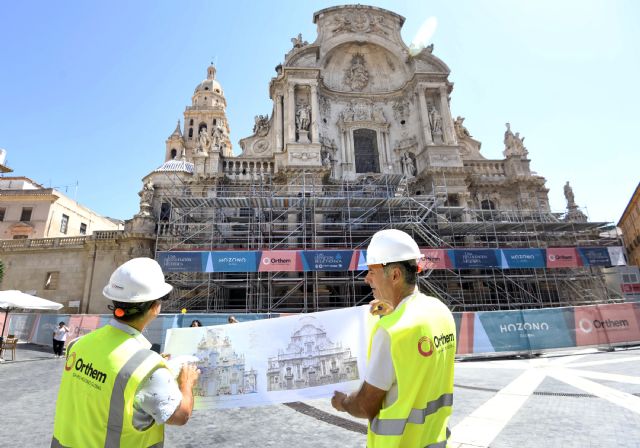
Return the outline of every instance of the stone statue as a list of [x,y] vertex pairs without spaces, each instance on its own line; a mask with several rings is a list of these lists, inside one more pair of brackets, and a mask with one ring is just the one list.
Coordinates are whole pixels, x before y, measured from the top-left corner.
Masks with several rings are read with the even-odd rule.
[[310,124],[310,107],[306,104],[301,104],[298,108],[296,115],[296,127],[298,131],[308,131]]
[[211,145],[211,140],[208,134],[207,129],[203,127],[199,132],[197,148],[198,152],[207,152],[209,149]]
[[296,36],[298,37],[291,38],[291,41],[294,49],[301,48],[309,44],[308,43],[307,41],[303,41],[301,33],[300,33]]
[[331,156],[330,151],[326,150],[324,153],[322,161],[323,166],[327,167],[331,167],[332,163],[332,159]]
[[255,122],[253,130],[254,135],[262,137],[266,136],[269,130],[269,120],[268,115],[258,115],[254,117]]
[[385,116],[383,111],[381,107],[375,107],[373,110],[373,120],[377,122],[382,122],[382,123],[386,122]]
[[471,136],[469,132],[463,124],[463,123],[465,119],[466,118],[458,116],[454,122],[454,126],[457,137],[461,139],[468,137],[472,137]]
[[438,135],[442,135],[442,117],[434,106],[431,107],[428,113],[431,130],[434,136]]
[[519,132],[514,135],[510,127],[510,123],[505,123],[507,129],[504,135],[504,141],[505,149],[503,153],[505,157],[516,156],[525,156],[529,153],[524,145],[524,137],[520,137]]
[[141,198],[140,205],[142,209],[143,206],[147,206],[151,205],[154,193],[154,187],[153,183],[149,179],[143,186],[142,190],[139,194]]
[[415,165],[411,156],[409,152],[404,152],[401,160],[403,173],[407,177],[414,177],[416,173]]
[[366,68],[364,56],[360,54],[356,54],[352,57],[351,66],[345,70],[344,83],[354,90],[362,90],[369,84],[369,73]]
[[564,186],[564,195],[567,201],[567,207],[570,208],[575,207],[575,200],[573,191],[570,185],[570,184],[568,180]]
[[352,102],[351,104],[350,102],[341,113],[341,117],[344,122],[347,122],[354,121],[354,117],[355,113]]
[[213,128],[212,133],[212,141],[211,145],[219,149],[222,142],[223,136],[223,132],[222,128],[218,125],[217,125]]

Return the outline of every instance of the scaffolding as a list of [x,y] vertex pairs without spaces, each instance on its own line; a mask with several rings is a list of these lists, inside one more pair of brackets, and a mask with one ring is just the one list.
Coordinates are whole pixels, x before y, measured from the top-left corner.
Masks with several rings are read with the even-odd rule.
[[[608,223],[586,223],[566,222],[561,214],[538,210],[475,210],[449,203],[446,188],[434,186],[428,194],[413,194],[407,179],[399,175],[378,174],[362,176],[356,181],[331,182],[316,172],[302,172],[292,179],[274,179],[269,173],[261,173],[243,181],[219,178],[197,183],[183,183],[178,175],[168,174],[173,186],[161,190],[162,209],[157,223],[156,251],[365,249],[375,231],[395,227],[411,234],[421,247],[448,248],[539,248],[565,246],[597,246],[620,245],[618,240],[601,236],[610,227]],[[298,313],[365,304],[372,298],[362,271],[332,272],[249,272],[245,273],[193,272],[167,273],[167,281],[174,286],[171,299],[165,308],[170,312],[185,308],[191,311],[220,312]],[[517,269],[433,270],[419,277],[421,289],[442,299],[454,311],[476,311],[566,306],[621,301],[620,294],[607,289],[602,269],[590,267],[555,269]]]

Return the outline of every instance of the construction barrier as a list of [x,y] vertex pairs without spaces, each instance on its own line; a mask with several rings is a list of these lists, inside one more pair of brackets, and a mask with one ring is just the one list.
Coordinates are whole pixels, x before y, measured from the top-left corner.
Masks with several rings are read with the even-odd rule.
[[[619,345],[640,344],[640,303],[622,303],[571,307],[501,311],[453,313],[457,330],[457,353],[462,356],[486,356],[498,354],[527,354],[543,351],[591,346],[607,348]],[[5,333],[14,335],[22,341],[52,346],[52,333],[61,321],[66,322],[71,331],[69,340],[87,333],[106,324],[111,319],[111,315],[85,315],[22,313],[10,313]],[[226,324],[229,314],[162,314],[142,332],[155,348],[161,351],[167,329],[188,327],[195,318],[205,326]],[[279,317],[279,314],[236,314],[237,320],[242,321]],[[4,314],[0,314],[0,327],[4,319]]]

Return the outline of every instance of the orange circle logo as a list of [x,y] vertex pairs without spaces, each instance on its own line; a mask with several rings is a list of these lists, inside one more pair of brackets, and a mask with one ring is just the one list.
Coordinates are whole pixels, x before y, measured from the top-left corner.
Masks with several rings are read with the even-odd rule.
[[[418,350],[421,355],[425,357],[430,357],[433,353],[433,344],[430,338],[424,336],[418,340]],[[428,342],[428,351],[423,350],[423,343],[426,343],[424,342]]]
[[68,356],[65,366],[65,370],[68,371],[70,371],[75,363],[76,359],[76,353],[74,352]]

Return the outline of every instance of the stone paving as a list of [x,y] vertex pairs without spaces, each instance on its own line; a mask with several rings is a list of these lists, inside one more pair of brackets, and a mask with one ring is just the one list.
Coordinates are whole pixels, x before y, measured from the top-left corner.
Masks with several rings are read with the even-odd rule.
[[[453,433],[450,443],[451,448],[493,447],[497,448],[560,447],[640,447],[640,347],[606,352],[591,350],[549,355],[531,359],[464,361],[456,364],[454,413],[450,423]],[[167,427],[165,447],[221,446],[226,447],[264,446],[283,447],[365,447],[364,422],[333,410],[327,400],[311,400],[301,404],[218,410],[196,411],[185,427]],[[0,446],[48,447],[52,433],[55,405],[63,360],[53,358],[48,349],[29,344],[18,346],[17,360],[0,363],[0,378],[2,417],[0,421]]]

